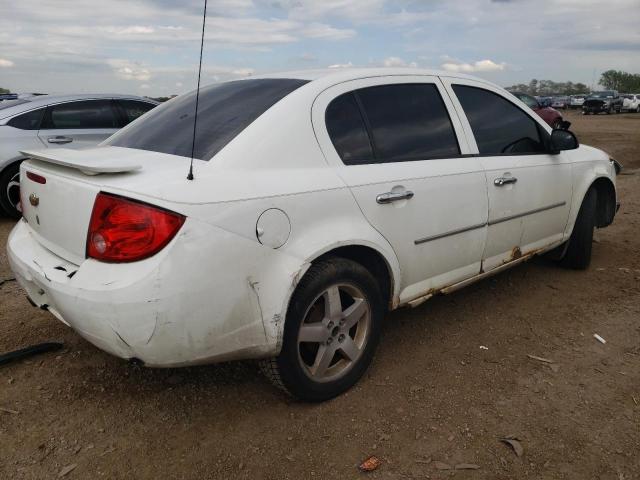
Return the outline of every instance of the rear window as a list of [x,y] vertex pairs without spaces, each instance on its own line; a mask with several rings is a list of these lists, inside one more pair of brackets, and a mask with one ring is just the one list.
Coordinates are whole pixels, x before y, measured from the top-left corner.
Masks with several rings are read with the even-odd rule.
[[[253,79],[214,84],[200,89],[194,158],[205,160],[209,160],[250,124],[281,99],[308,82],[304,80],[290,79]],[[195,91],[176,98],[150,111],[143,119],[120,131],[104,143],[108,145],[159,152],[187,157],[191,156],[196,95]]]

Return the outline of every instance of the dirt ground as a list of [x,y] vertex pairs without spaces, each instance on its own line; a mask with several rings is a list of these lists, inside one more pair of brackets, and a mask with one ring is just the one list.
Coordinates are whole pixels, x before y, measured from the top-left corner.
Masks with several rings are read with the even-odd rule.
[[[75,467],[64,479],[155,479],[358,479],[458,478],[463,479],[640,479],[640,114],[584,117],[569,113],[573,128],[582,142],[605,149],[626,166],[625,174],[618,177],[622,207],[613,226],[598,232],[589,271],[566,271],[541,258],[446,297],[437,297],[419,307],[389,314],[374,364],[357,388],[326,404],[310,405],[290,401],[269,385],[252,362],[173,370],[155,370],[136,367],[99,351],[47,313],[31,307],[14,281],[0,285],[0,352],[44,341],[64,341],[65,350],[0,367],[0,479],[53,479]],[[0,220],[0,280],[11,277],[4,247],[12,222],[4,218]],[[357,465],[372,454],[383,462],[374,473],[359,473]],[[517,436],[525,452],[520,457],[498,437]],[[440,470],[463,463],[478,465],[477,470]],[[529,358],[529,354],[553,360],[551,364]],[[607,341],[602,345],[593,336],[596,332]]]

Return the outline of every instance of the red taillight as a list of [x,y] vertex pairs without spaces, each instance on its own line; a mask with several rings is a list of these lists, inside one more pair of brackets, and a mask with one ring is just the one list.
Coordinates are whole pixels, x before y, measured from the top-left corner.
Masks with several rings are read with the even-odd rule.
[[105,193],[99,193],[95,201],[90,222],[87,240],[87,256],[105,262],[131,262],[150,257],[158,252],[167,245],[180,229],[186,218],[179,214],[133,200]]
[[28,178],[33,181],[40,184],[46,184],[46,178],[42,176],[29,171],[26,172],[27,178]]

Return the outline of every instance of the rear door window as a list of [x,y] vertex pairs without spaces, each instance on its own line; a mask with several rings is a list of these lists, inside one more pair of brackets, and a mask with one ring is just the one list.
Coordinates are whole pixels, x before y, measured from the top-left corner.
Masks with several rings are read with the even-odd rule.
[[[293,79],[250,79],[214,84],[200,89],[194,158],[203,160],[209,160],[256,119],[284,97],[309,81]],[[143,119],[123,129],[107,140],[104,144],[190,157],[192,148],[196,91],[177,97],[155,108]]]
[[117,117],[110,100],[87,100],[85,101],[71,102],[50,106],[45,115],[41,129],[51,130],[58,129],[115,129],[119,127]]
[[[328,132],[335,147],[345,164],[398,162],[453,157],[460,155],[460,151],[456,135],[445,105],[436,86],[432,84],[396,84],[363,88],[343,95],[335,99],[328,107],[326,117]],[[365,136],[366,131],[370,141]]]
[[476,87],[460,85],[453,85],[453,89],[460,102],[469,122],[481,155],[505,155],[546,153],[546,148],[541,133],[541,129],[531,117],[518,107],[501,96],[488,90]]
[[45,109],[44,107],[40,109],[34,110],[17,116],[8,121],[7,124],[12,127],[24,130],[39,130]]
[[121,109],[124,115],[124,124],[123,126],[128,124],[144,114],[155,107],[155,105],[151,103],[133,100],[116,100],[115,102]]

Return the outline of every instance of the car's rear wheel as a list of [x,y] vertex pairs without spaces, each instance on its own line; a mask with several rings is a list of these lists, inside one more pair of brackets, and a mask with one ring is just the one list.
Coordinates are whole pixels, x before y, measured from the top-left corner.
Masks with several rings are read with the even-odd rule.
[[371,363],[379,338],[384,309],[380,290],[376,281],[369,271],[359,264],[350,260],[339,258],[331,258],[312,265],[299,284],[291,299],[285,323],[282,350],[278,357],[263,361],[261,365],[263,371],[274,384],[298,399],[315,402],[330,399],[346,391],[358,381]]
[[14,163],[6,168],[0,175],[0,207],[6,214],[13,218],[20,218],[21,215],[17,208],[20,198],[19,169],[19,163]]
[[574,225],[564,256],[559,262],[561,266],[574,269],[585,269],[589,266],[591,259],[593,236],[595,225],[597,202],[597,192],[591,187],[584,198]]

